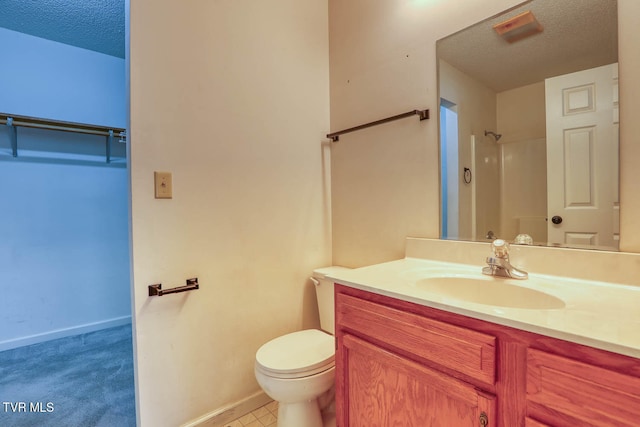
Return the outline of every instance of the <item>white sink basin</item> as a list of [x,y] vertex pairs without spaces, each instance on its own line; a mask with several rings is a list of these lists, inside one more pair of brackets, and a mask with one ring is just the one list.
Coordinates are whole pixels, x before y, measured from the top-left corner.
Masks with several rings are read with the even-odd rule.
[[412,284],[417,288],[446,297],[457,300],[486,305],[525,309],[560,309],[565,307],[565,302],[554,296],[538,290],[520,286],[516,280],[485,276],[476,277],[472,276],[451,274],[434,276],[417,280]]

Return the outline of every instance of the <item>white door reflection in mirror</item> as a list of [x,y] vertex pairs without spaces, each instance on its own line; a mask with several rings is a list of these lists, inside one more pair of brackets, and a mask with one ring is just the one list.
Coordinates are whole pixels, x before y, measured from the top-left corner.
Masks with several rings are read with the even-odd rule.
[[547,79],[545,80],[547,127],[548,238],[550,243],[567,244],[574,246],[594,246],[617,249],[619,230],[615,229],[619,223],[618,179],[617,174],[618,151],[617,112],[617,63]]

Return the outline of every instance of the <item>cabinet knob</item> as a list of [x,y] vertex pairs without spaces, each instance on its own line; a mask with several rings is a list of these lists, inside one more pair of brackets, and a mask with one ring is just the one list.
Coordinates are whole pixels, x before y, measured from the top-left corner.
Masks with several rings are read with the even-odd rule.
[[557,216],[557,215],[552,217],[552,223],[557,225],[558,224],[562,223],[563,219],[561,216]]
[[481,427],[486,427],[488,424],[488,417],[486,413],[484,412],[482,412],[479,417],[479,422]]

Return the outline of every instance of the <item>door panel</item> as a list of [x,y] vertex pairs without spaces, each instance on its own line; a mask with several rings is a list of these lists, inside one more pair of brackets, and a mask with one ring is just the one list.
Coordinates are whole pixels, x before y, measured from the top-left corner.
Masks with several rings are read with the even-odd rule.
[[415,427],[445,426],[454,427],[475,427],[481,425],[480,418],[485,416],[488,421],[487,426],[495,426],[495,397],[479,391],[470,385],[390,352],[351,335],[345,335],[342,340],[348,374],[347,383],[342,386],[346,396],[346,420],[339,420],[339,425],[346,427],[386,427],[390,426]]
[[548,242],[617,248],[618,222],[618,179],[617,175],[618,153],[617,112],[617,64],[605,66],[557,77],[546,80],[545,85],[547,104],[547,150],[548,218],[561,217],[561,221],[548,221]]

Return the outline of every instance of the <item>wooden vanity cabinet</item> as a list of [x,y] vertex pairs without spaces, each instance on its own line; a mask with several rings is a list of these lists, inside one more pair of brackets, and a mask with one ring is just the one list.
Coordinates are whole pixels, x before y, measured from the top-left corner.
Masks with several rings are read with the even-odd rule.
[[459,427],[485,426],[500,427],[640,426],[640,360],[419,305],[336,284],[336,419],[338,427],[436,426]]
[[337,355],[336,368],[337,425],[343,427],[372,427],[401,426],[405,427],[454,426],[494,426],[496,403],[493,387],[495,379],[495,337],[435,320],[357,296],[348,294],[354,291],[344,288],[336,294]]

